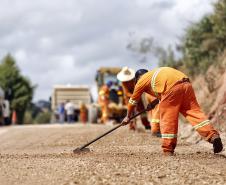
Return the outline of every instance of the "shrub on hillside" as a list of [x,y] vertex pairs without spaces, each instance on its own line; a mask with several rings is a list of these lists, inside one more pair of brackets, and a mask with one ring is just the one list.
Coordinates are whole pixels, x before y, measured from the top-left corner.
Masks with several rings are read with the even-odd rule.
[[50,123],[51,119],[51,113],[49,112],[40,112],[35,119],[35,123]]
[[25,113],[24,120],[24,124],[32,124],[33,122],[32,114],[31,111],[26,111]]

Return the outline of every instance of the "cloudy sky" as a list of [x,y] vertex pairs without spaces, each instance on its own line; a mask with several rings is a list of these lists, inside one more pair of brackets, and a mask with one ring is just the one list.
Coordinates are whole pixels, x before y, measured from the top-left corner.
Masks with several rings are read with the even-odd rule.
[[151,58],[146,64],[138,62],[140,56],[125,48],[129,42],[138,40],[144,37],[153,37],[155,43],[164,47],[170,44],[174,45],[179,42],[179,38],[183,35],[185,28],[192,22],[196,22],[204,15],[213,11],[212,4],[215,0],[107,0],[4,0],[0,0],[0,59],[8,53],[10,53],[14,56],[21,71],[25,75],[30,78],[33,83],[38,85],[35,95],[34,101],[41,99],[48,99],[52,91],[53,85],[58,84],[86,84],[91,86],[94,93],[95,91],[94,77],[96,70],[101,66],[129,66],[136,69],[147,67],[150,69],[157,66],[156,60]]

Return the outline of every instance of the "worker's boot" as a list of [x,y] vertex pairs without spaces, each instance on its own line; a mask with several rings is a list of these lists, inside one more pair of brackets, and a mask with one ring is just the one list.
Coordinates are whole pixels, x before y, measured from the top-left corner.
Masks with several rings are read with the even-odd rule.
[[213,149],[214,153],[218,153],[222,151],[223,149],[223,145],[220,137],[218,136],[213,136],[212,140],[211,138],[211,142],[213,145]]
[[151,126],[150,125],[146,125],[145,128],[147,130],[151,130]]

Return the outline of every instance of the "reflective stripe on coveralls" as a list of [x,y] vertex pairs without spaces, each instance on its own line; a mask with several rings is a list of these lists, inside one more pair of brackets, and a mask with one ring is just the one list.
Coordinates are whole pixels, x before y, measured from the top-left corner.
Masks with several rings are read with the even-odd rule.
[[151,82],[151,86],[154,93],[156,97],[158,97],[158,93],[156,92],[155,85],[156,78],[159,73],[161,70],[161,68],[159,68],[154,74],[152,77]]
[[196,130],[200,128],[205,126],[206,125],[210,124],[210,120],[206,120],[192,127]]
[[137,105],[138,103],[138,102],[130,98],[129,101],[129,103],[133,105]]
[[177,134],[160,134],[161,138],[169,139],[173,138],[177,138]]
[[151,119],[151,123],[154,123],[159,124],[160,122],[160,120],[158,119]]

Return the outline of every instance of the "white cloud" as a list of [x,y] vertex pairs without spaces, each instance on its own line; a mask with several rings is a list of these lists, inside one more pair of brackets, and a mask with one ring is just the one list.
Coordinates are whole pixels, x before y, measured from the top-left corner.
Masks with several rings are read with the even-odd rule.
[[23,62],[26,62],[27,56],[27,54],[25,50],[21,49],[17,50],[15,53],[15,58],[18,60],[16,61],[20,63],[20,65],[25,65],[27,64]]
[[41,49],[47,49],[45,50],[52,49],[53,45],[53,43],[51,39],[52,38],[46,37],[44,37],[40,39],[40,44],[39,44]]
[[149,62],[145,64],[138,63],[138,56],[125,49],[132,36],[133,38],[141,38],[145,36],[151,36],[155,38],[155,42],[164,46],[178,42],[178,38],[183,34],[185,28],[190,22],[199,20],[205,14],[212,11],[211,4],[214,0],[192,0],[188,1],[174,0],[136,0],[132,1],[128,0],[114,0],[110,1],[102,0],[52,0],[48,1],[44,0],[0,0],[0,41],[0,58],[9,52],[15,57],[22,72],[31,79],[33,83],[38,85],[35,96],[35,100],[42,99],[47,99],[51,94],[53,85],[58,84],[86,84],[91,85],[93,90],[96,69],[102,66],[123,66],[127,65],[136,69],[146,67],[151,68],[157,65],[155,60],[151,57]]

